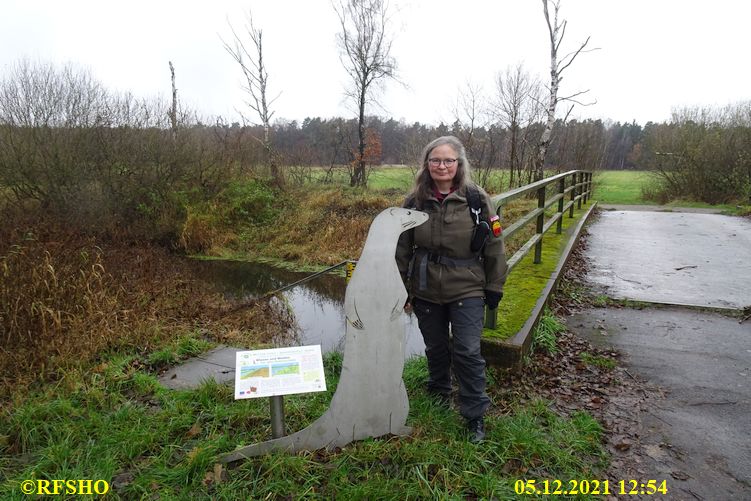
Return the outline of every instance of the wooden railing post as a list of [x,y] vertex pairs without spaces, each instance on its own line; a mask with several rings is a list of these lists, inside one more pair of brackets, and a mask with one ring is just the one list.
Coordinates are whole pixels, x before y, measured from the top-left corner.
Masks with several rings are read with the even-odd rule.
[[582,172],[582,196],[581,198],[582,204],[586,205],[587,198],[587,194],[588,176],[587,172]]
[[582,200],[581,196],[584,190],[583,191],[584,184],[583,186],[584,173],[580,171],[579,176],[579,181],[577,184],[577,190],[579,197],[577,201],[577,210],[581,209]]
[[541,257],[543,238],[542,236],[544,224],[544,213],[545,201],[546,187],[544,185],[538,189],[538,208],[541,209],[541,213],[537,216],[536,227],[536,233],[541,236],[535,246],[535,254],[534,263],[537,264],[541,263]]
[[484,327],[490,329],[497,329],[497,309],[489,309],[486,305],[485,310],[485,316]]
[[565,181],[565,177],[562,177],[559,181],[559,193],[560,197],[558,201],[558,207],[557,212],[560,214],[557,222],[556,231],[557,235],[562,233],[563,209],[564,203]]
[[573,172],[572,177],[572,183],[571,188],[572,186],[570,198],[571,204],[569,208],[569,218],[573,218],[574,216],[574,203],[573,203],[575,199],[577,189],[576,188],[576,182],[577,174]]

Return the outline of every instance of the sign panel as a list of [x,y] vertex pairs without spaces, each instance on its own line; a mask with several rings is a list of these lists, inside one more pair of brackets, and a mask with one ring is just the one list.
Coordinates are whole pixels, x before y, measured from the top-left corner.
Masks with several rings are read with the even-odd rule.
[[325,391],[326,386],[320,345],[305,346],[237,352],[236,357],[235,386],[235,399],[252,398]]

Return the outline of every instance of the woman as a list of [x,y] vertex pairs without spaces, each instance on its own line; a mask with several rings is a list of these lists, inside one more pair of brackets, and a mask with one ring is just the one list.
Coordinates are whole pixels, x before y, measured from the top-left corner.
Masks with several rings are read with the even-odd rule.
[[485,364],[480,351],[480,341],[483,325],[485,304],[494,311],[501,298],[507,271],[503,241],[500,235],[500,227],[488,195],[470,180],[470,166],[462,143],[452,135],[434,139],[423,151],[421,166],[416,176],[413,190],[403,206],[425,211],[430,216],[427,222],[402,234],[397,249],[397,263],[411,297],[404,309],[415,312],[425,344],[429,371],[428,391],[446,405],[450,403],[452,367],[459,386],[458,399],[460,413],[466,420],[472,442],[480,442],[485,436],[483,415],[491,403],[486,393]]

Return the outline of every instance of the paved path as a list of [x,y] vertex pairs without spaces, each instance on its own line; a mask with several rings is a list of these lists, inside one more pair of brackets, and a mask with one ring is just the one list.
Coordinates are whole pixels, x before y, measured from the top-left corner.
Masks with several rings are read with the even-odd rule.
[[[613,347],[625,354],[631,372],[668,391],[664,399],[653,402],[641,420],[642,428],[638,431],[642,447],[648,452],[641,457],[643,461],[644,479],[666,480],[673,495],[668,499],[693,499],[692,492],[708,500],[751,499],[751,439],[748,434],[751,417],[751,320],[740,324],[738,319],[714,313],[698,312],[683,308],[650,308],[641,310],[610,308],[598,308],[577,313],[565,320],[570,330],[598,345]],[[687,474],[687,480],[676,479],[683,473]]]
[[[664,388],[667,395],[643,416],[639,432],[642,450],[647,451],[641,481],[666,479],[672,488],[670,499],[751,499],[751,334],[751,320],[740,322],[738,318],[681,307],[651,307],[643,309],[601,308],[580,312],[566,320],[572,331],[598,344],[613,346],[624,354],[632,372]],[[736,311],[751,304],[751,222],[745,219],[710,214],[615,210],[601,213],[598,220],[590,226],[586,255],[591,263],[587,278],[592,288],[606,293],[609,297],[670,304],[722,307]]]
[[673,304],[681,304],[739,309],[751,305],[751,223],[748,219],[714,214],[631,211],[601,212],[598,220],[591,225],[587,255],[591,263],[588,279],[603,293],[614,298]]

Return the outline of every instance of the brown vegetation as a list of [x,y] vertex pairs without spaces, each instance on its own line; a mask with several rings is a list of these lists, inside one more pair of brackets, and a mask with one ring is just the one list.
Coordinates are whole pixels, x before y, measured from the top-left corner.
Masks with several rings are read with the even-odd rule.
[[[373,193],[363,193],[339,187],[327,189],[311,191],[300,190],[288,195],[296,201],[285,206],[277,218],[277,223],[265,228],[262,234],[258,237],[263,246],[270,248],[274,257],[303,264],[335,264],[346,259],[356,259],[360,254],[372,220],[381,211],[390,206],[401,205],[405,194],[391,197]],[[268,248],[264,254],[269,255]]]
[[248,346],[265,342],[290,327],[290,319],[267,301],[226,315],[232,306],[206,284],[193,278],[189,266],[160,247],[139,243],[99,239],[74,232],[58,221],[15,217],[12,223],[6,218],[0,228],[0,351],[0,396],[33,380],[56,379],[66,371],[93,361],[102,353],[115,349],[145,354],[182,335],[196,333],[215,341],[242,343]]

